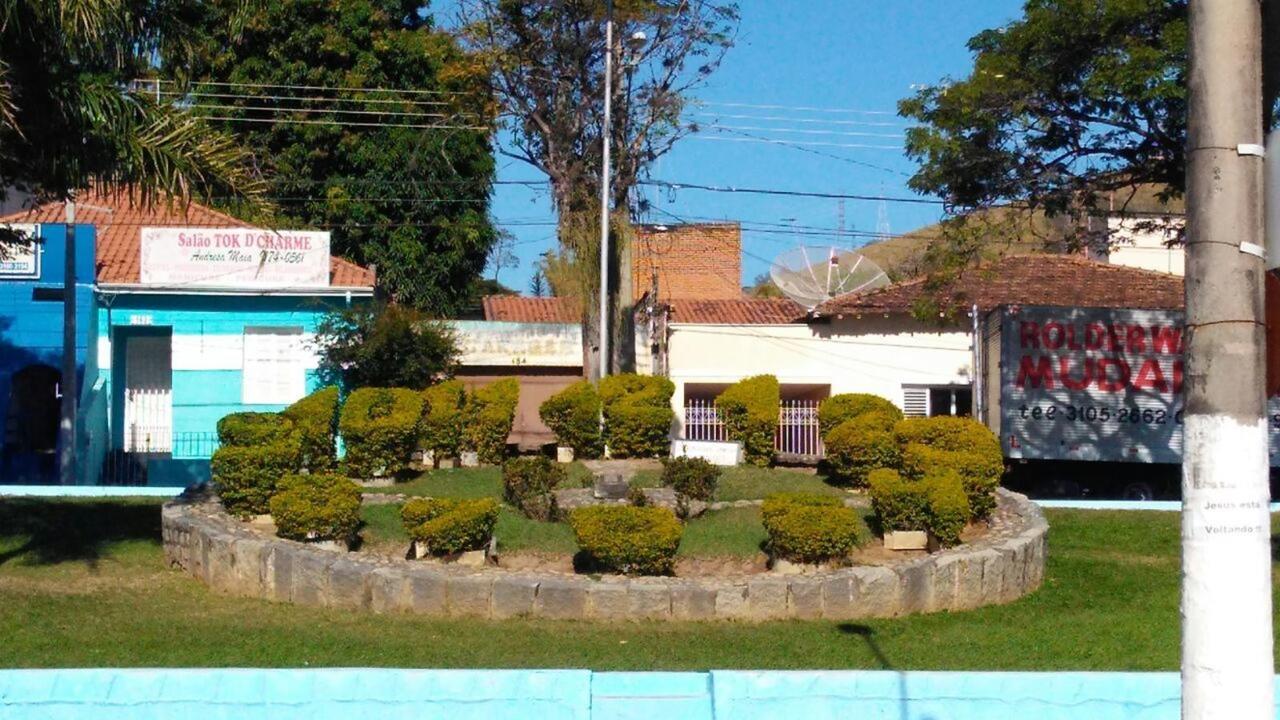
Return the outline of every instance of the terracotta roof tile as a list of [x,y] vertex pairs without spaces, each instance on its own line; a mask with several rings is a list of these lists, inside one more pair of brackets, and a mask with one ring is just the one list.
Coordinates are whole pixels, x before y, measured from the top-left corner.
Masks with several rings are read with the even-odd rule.
[[[195,202],[184,205],[179,202],[157,202],[147,207],[135,202],[125,193],[108,194],[89,192],[81,195],[76,204],[77,222],[94,225],[97,229],[96,248],[97,282],[107,284],[136,284],[140,282],[140,229],[149,226],[228,227],[253,227],[253,225]],[[330,281],[332,286],[368,288],[374,285],[375,277],[372,271],[339,257],[330,257]],[[0,223],[62,223],[65,218],[65,208],[62,202],[52,202],[27,210],[0,217]]]
[[956,279],[939,287],[928,287],[928,278],[918,278],[864,293],[853,293],[835,298],[818,307],[814,314],[827,316],[848,312],[910,312],[920,299],[934,299],[948,305],[967,307],[976,303],[981,310],[1009,304],[1093,307],[1125,307],[1163,309],[1182,309],[1184,302],[1182,277],[1158,272],[1110,264],[1072,255],[1010,255],[964,270]]
[[[747,325],[791,323],[803,318],[805,314],[804,309],[790,300],[772,298],[768,299],[739,297],[732,300],[683,300],[672,303],[672,322],[700,324],[738,324]],[[494,321],[542,323],[580,323],[578,304],[574,299],[554,297],[544,298],[504,295],[490,295],[482,299],[485,320]]]

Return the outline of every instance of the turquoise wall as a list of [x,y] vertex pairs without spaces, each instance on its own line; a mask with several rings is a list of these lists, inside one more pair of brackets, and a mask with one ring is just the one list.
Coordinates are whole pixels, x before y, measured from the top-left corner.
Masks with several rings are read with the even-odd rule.
[[[176,295],[110,294],[101,292],[96,324],[98,333],[111,341],[110,361],[100,370],[107,381],[111,402],[112,447],[119,448],[124,445],[123,350],[126,335],[171,332],[173,357],[172,388],[174,458],[207,458],[211,454],[217,421],[226,414],[244,411],[279,411],[284,404],[246,404],[242,402],[242,355],[235,349],[247,326],[299,326],[307,336],[313,333],[324,314],[347,306],[345,298],[236,296],[228,295]],[[321,384],[314,370],[306,370],[306,388],[309,393]]]

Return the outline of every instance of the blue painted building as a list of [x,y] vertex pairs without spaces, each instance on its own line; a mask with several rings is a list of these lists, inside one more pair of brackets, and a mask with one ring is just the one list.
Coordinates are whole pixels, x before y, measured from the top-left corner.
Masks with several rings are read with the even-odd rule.
[[[97,236],[84,258],[84,277],[97,280],[82,289],[84,319],[78,326],[86,380],[81,403],[79,477],[86,484],[184,484],[207,477],[207,461],[216,447],[216,422],[227,413],[249,410],[275,412],[318,387],[314,333],[324,315],[373,296],[374,273],[329,254],[328,233],[257,230],[240,220],[194,203],[138,205],[125,196],[97,195],[78,199],[77,214]],[[29,321],[22,317],[31,303],[0,312],[25,330],[12,341],[42,357],[49,354],[43,343],[61,346],[61,303],[44,303],[53,310]],[[43,233],[45,266],[52,263],[61,227],[51,223],[65,212],[62,203],[52,203],[0,221],[38,223]],[[39,278],[41,284],[61,283],[60,260],[58,273]]]

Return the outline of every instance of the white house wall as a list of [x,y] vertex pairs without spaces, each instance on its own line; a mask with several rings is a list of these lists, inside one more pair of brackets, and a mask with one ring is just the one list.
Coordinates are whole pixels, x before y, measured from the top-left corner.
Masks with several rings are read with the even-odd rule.
[[1185,274],[1185,249],[1181,246],[1168,247],[1168,243],[1175,239],[1184,222],[1179,219],[1164,220],[1157,218],[1138,219],[1108,218],[1108,228],[1111,232],[1112,245],[1106,260],[1112,264],[1170,273],[1181,276]]
[[722,384],[765,373],[776,375],[782,384],[807,384],[830,385],[831,393],[860,392],[878,394],[902,406],[904,385],[969,384],[972,358],[971,342],[968,327],[936,330],[905,316],[833,319],[829,324],[747,325],[710,325],[672,324],[669,345],[670,375],[677,388],[672,402],[678,411],[683,405],[687,384]]

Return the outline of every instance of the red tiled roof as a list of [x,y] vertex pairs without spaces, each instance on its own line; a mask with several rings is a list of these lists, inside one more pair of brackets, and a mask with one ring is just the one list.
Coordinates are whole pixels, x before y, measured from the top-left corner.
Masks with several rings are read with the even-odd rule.
[[674,300],[671,323],[752,325],[767,324],[785,324],[802,320],[806,315],[804,308],[789,299],[781,298],[739,298],[731,300]]
[[551,297],[531,297],[511,295],[489,295],[482,299],[484,318],[489,321],[538,323],[577,323],[581,321],[581,317],[577,302],[573,298]]
[[982,310],[1008,304],[1092,307],[1123,307],[1165,309],[1182,309],[1184,302],[1183,278],[1169,274],[1100,262],[1073,255],[1036,254],[1008,256],[966,269],[955,279],[934,288],[924,276],[868,292],[847,294],[828,301],[817,308],[814,314],[827,316],[850,312],[910,312],[920,299],[929,299],[944,305],[967,307],[975,303]]
[[[673,302],[671,322],[701,324],[737,324],[750,325],[791,323],[803,318],[805,313],[803,308],[788,299],[740,297],[732,300],[684,300]],[[507,295],[490,295],[482,299],[485,320],[492,321],[547,323],[580,323],[580,311],[576,299],[553,297],[544,298]]]
[[[77,223],[93,224],[97,230],[96,245],[97,282],[107,284],[136,284],[140,282],[140,236],[142,227],[169,226],[206,227],[254,227],[253,225],[195,202],[184,204],[176,200],[170,202],[158,201],[147,207],[133,201],[127,193],[106,194],[89,192],[78,196],[76,207]],[[373,271],[339,257],[330,257],[330,281],[332,286],[370,288],[374,286],[375,276]],[[63,202],[52,202],[27,210],[0,217],[0,223],[60,223],[65,221],[65,208]]]

